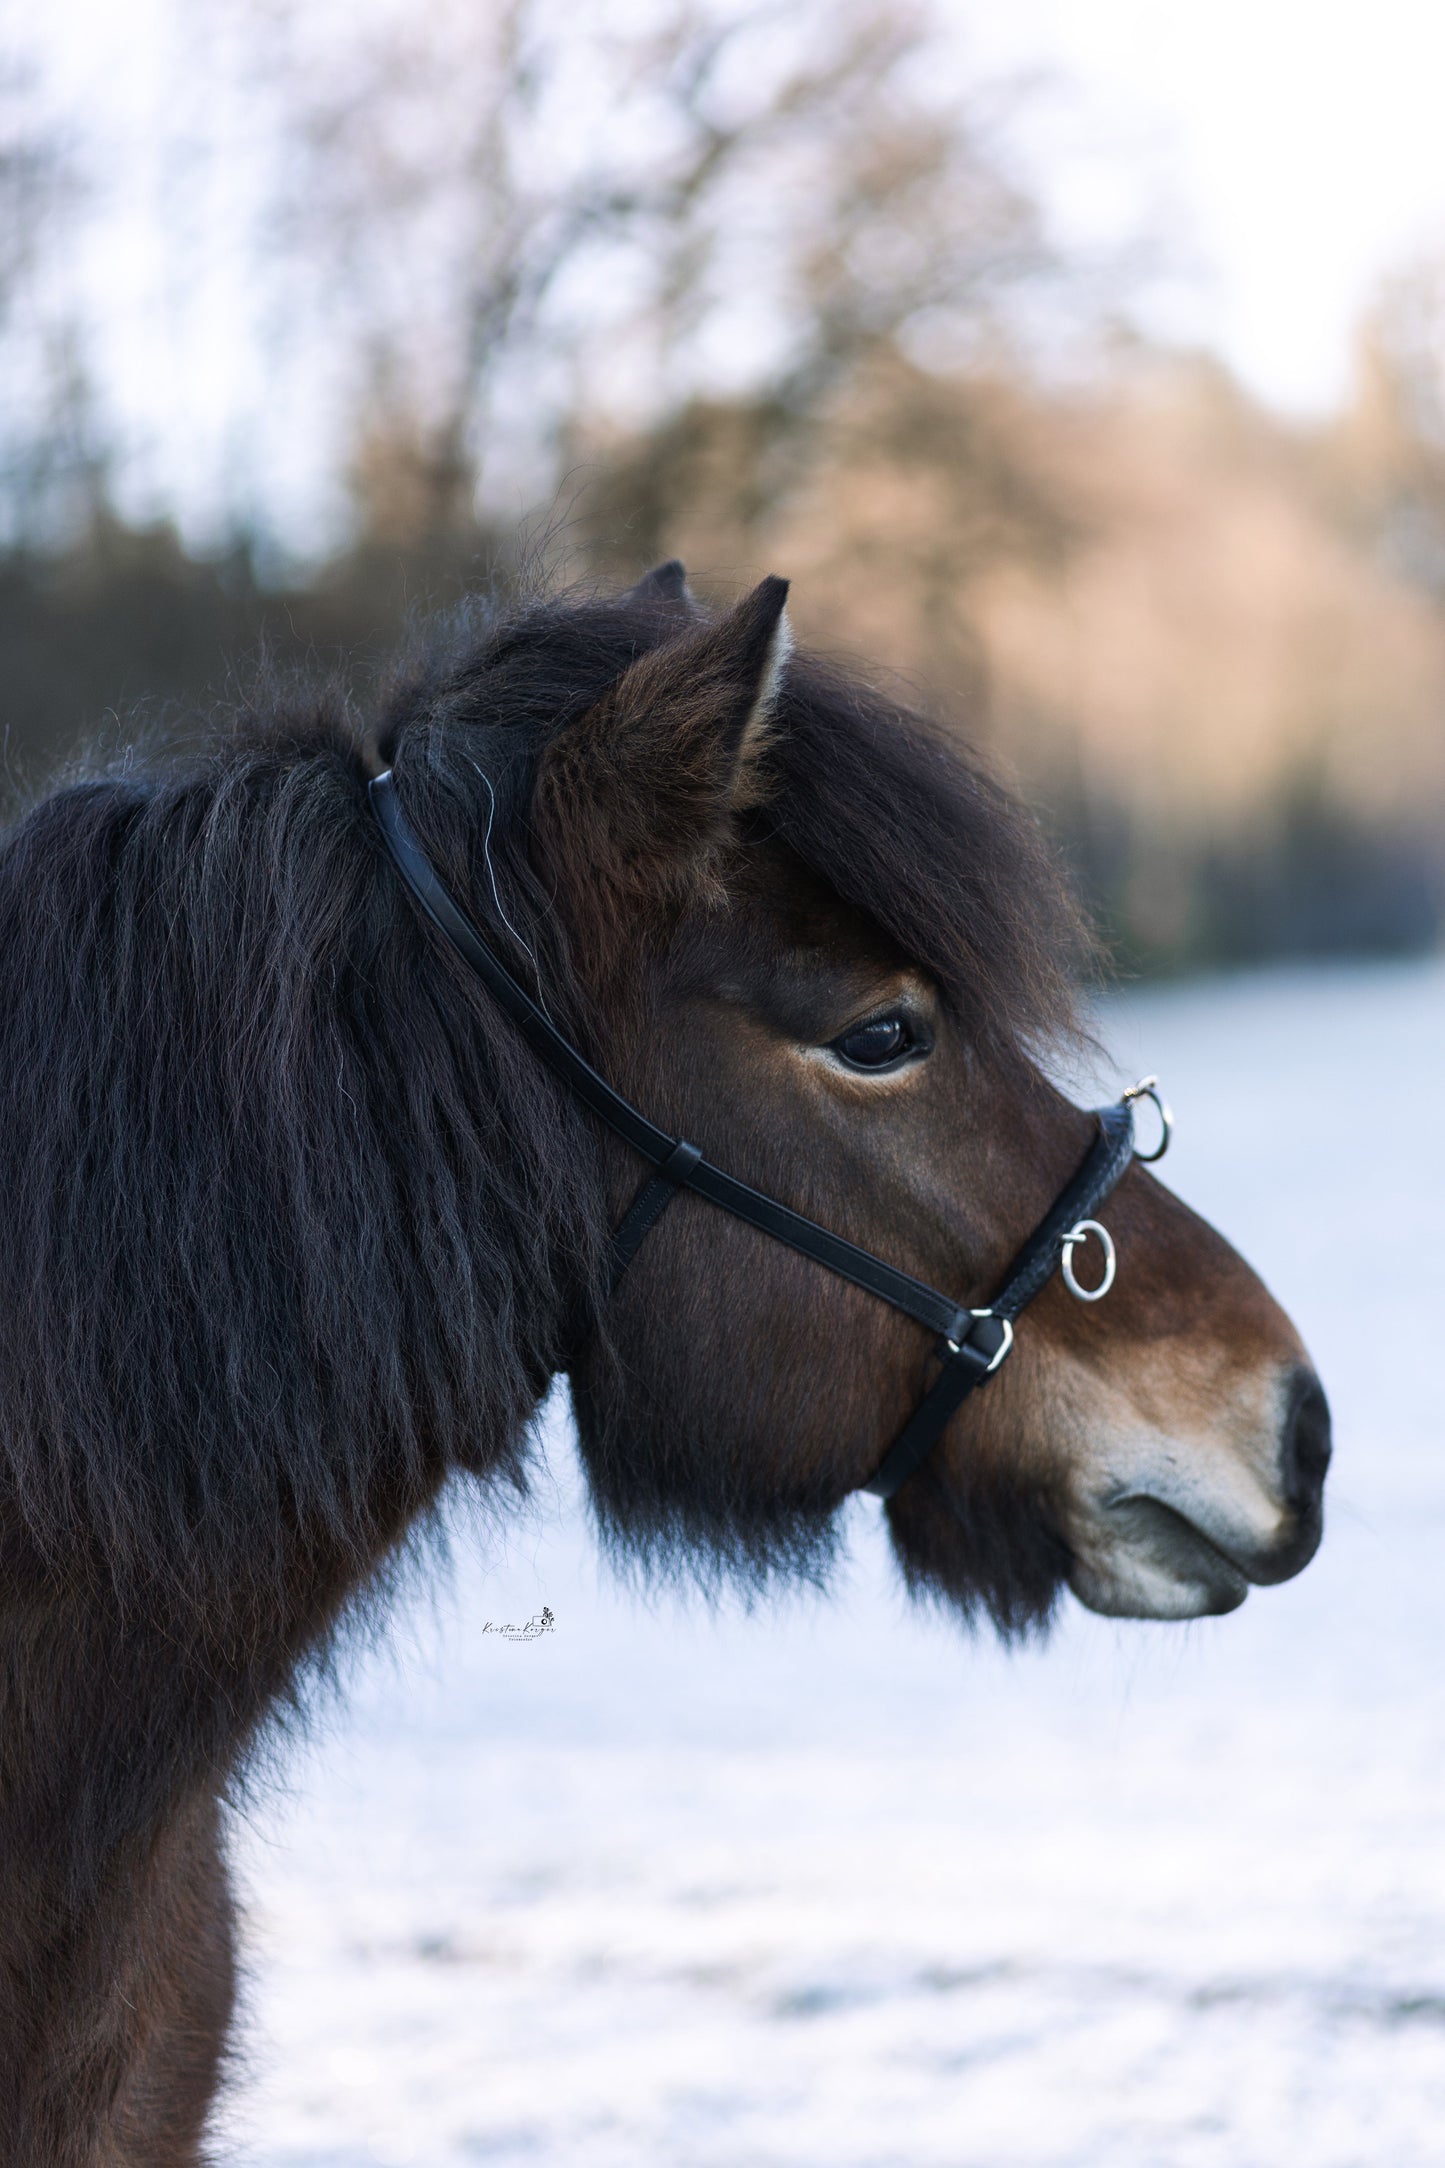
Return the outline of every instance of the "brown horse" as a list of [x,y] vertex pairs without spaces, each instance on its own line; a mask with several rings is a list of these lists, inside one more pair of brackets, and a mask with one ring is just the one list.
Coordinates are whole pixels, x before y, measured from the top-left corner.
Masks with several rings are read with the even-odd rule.
[[[780,581],[712,622],[668,565],[616,601],[543,602],[483,621],[404,683],[371,727],[334,694],[215,723],[187,747],[58,789],[8,834],[0,854],[0,1088],[8,1181],[0,1231],[0,2155],[10,2168],[168,2167],[197,2160],[228,2027],[233,1968],[220,1809],[263,1725],[370,1595],[455,1469],[501,1492],[524,1484],[529,1422],[553,1374],[568,1369],[595,1505],[607,1540],[753,1578],[825,1571],[841,1501],[872,1477],[935,1367],[931,1339],[912,1318],[694,1194],[678,1196],[613,1294],[607,1246],[640,1169],[548,1067],[408,894],[366,794],[384,766],[440,879],[610,1083],[717,1164],[967,1305],[978,1305],[1090,1148],[1095,1129],[1036,1066],[1070,1021],[1081,930],[1032,828],[960,750],[859,682],[787,651]],[[908,1583],[1017,1633],[1044,1622],[1065,1585],[1096,1610],[1173,1619],[1224,1610],[1303,1567],[1318,1543],[1329,1419],[1290,1322],[1225,1242],[1136,1165],[1106,1207],[1122,1263],[1108,1300],[1084,1308],[1053,1277],[1020,1323],[1016,1349],[885,1509]]]

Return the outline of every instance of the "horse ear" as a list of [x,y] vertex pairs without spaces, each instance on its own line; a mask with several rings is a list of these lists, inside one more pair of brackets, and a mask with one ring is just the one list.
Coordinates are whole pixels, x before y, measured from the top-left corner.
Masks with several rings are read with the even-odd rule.
[[623,601],[673,605],[690,605],[693,599],[688,589],[685,569],[680,560],[672,559],[651,568],[624,594]]
[[781,674],[792,645],[785,610],[788,582],[768,577],[722,622],[692,630],[640,657],[600,701],[548,745],[539,768],[536,808],[539,827],[563,869],[576,865],[594,891],[597,881],[636,895],[680,890],[706,875],[738,812],[761,796],[759,765]]

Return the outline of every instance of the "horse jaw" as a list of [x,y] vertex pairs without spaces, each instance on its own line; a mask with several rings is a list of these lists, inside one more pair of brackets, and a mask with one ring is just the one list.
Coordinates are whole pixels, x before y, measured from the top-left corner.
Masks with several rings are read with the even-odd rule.
[[1277,1582],[1299,1573],[1318,1549],[1321,1529],[1319,1510],[1298,1506],[1286,1494],[1280,1439],[1290,1387],[1288,1371],[1270,1367],[1221,1396],[1204,1421],[1196,1414],[1168,1427],[1144,1418],[1126,1393],[1088,1378],[1087,1415],[1073,1431],[1066,1533],[1072,1557],[1068,1586],[1086,1607],[1107,1616],[1178,1620],[1228,1613],[1242,1604],[1251,1586]]

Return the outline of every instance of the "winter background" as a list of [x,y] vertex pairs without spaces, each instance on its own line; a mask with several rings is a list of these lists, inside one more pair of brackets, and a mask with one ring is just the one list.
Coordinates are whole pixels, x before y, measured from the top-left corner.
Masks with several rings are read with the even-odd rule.
[[[234,698],[259,640],[283,663],[344,657],[362,686],[418,602],[447,602],[551,533],[561,568],[621,582],[676,551],[713,600],[774,569],[791,576],[800,636],[862,649],[964,720],[1051,827],[1127,964],[1199,978],[1113,998],[1097,1095],[1158,1069],[1180,1116],[1167,1176],[1255,1261],[1307,1335],[1334,1405],[1338,1446],[1323,1553],[1300,1580],[1193,1628],[1101,1622],[1067,1603],[1048,1646],[1007,1654],[902,1600],[874,1500],[849,1508],[849,1562],[834,1591],[746,1611],[629,1593],[596,1558],[561,1400],[548,1410],[532,1509],[493,1523],[457,1494],[448,1571],[429,1565],[299,1735],[278,1740],[232,1819],[246,1985],[216,2157],[280,2168],[1438,2168],[1445,2160],[1445,1721],[1441,1710],[1445,1166],[1437,1131],[1445,1020],[1445,9],[1427,0],[1010,0],[65,0],[0,0],[0,820],[95,731],[128,743],[130,701]],[[519,1643],[491,1630],[548,1607],[554,1630]]]
[[[1010,1654],[909,1609],[895,1586],[874,1501],[852,1508],[851,1565],[830,1600],[803,1598],[753,1614],[629,1596],[597,1561],[578,1496],[564,1406],[551,1409],[536,1510],[499,1531],[458,1533],[451,1577],[417,1591],[305,1746],[287,1751],[232,1830],[246,1913],[246,2028],[226,2114],[225,2141],[257,2168],[1025,2168],[1424,2168],[1445,2159],[1445,1571],[1445,1458],[1438,1411],[1438,1351],[1445,1304],[1445,1163],[1434,1124],[1445,1044],[1445,967],[1434,963],[1250,975],[1114,1000],[1101,1026],[1120,1077],[1158,1068],[1180,1116],[1169,1180],[1235,1238],[1299,1321],[1328,1385],[1338,1432],[1325,1547],[1307,1574],[1224,1619],[1185,1627],[1103,1622],[1069,1602],[1047,1647]],[[555,1631],[519,1646],[482,1631],[546,1607]]]

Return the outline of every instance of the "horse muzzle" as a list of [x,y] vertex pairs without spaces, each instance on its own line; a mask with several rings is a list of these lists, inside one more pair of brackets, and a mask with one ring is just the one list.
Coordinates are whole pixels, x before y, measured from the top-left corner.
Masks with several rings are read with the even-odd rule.
[[1108,1442],[1094,1463],[1098,1475],[1079,1496],[1069,1535],[1074,1558],[1069,1584],[1085,1606],[1108,1615],[1177,1619],[1223,1614],[1240,1606],[1251,1587],[1281,1583],[1302,1571],[1319,1547],[1323,1525],[1323,1487],[1331,1456],[1330,1415],[1324,1394],[1312,1370],[1298,1365],[1273,1382],[1269,1422],[1227,1421],[1219,1434],[1187,1440],[1137,1432]]

